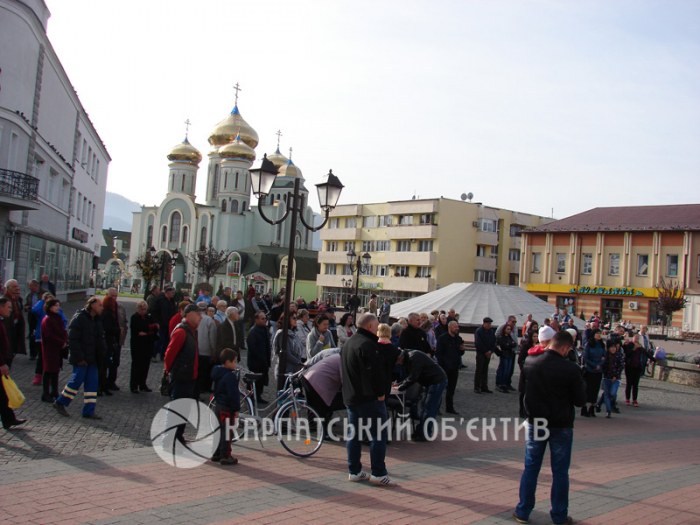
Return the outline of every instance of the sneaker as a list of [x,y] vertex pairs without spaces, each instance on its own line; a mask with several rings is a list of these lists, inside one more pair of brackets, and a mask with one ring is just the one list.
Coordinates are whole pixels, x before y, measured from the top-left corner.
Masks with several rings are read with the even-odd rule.
[[611,418],[611,412],[606,412],[606,416],[604,417],[608,418]]
[[633,402],[633,406],[635,407],[639,407],[639,405],[637,401],[636,400]]
[[41,399],[42,402],[52,403],[56,400],[53,396],[45,394],[42,394]]
[[481,390],[479,389],[474,389],[474,393],[479,394],[481,394]]
[[554,523],[554,525],[570,525],[574,524],[574,520],[571,516],[567,516],[566,520],[563,522]]
[[513,519],[517,522],[522,524],[526,524],[529,523],[529,520],[518,517],[517,512],[518,511],[514,511],[512,515]]
[[518,390],[511,385],[509,385],[505,387],[507,388],[507,389],[512,392]]
[[220,460],[220,464],[223,465],[233,465],[238,464],[238,459],[232,456],[228,456],[230,457],[222,458]]
[[510,392],[507,387],[500,387],[499,391],[503,393],[510,393]]
[[218,454],[216,454],[212,456],[211,459],[212,462],[220,462],[221,460],[221,456]]
[[55,410],[61,415],[65,417],[70,417],[70,415],[67,411],[65,406],[61,404],[56,401],[52,405]]
[[355,474],[349,473],[348,478],[349,481],[354,482],[358,482],[365,481],[370,479],[370,475],[366,472],[365,471],[361,471],[357,474]]
[[488,389],[482,389],[482,392],[485,393],[489,394],[493,393],[493,391]]
[[630,406],[630,402],[628,398],[625,402],[625,404],[626,406]]
[[81,417],[88,419],[101,420],[102,418],[102,417],[94,413],[90,414],[84,415]]
[[388,475],[382,477],[378,477],[373,475],[370,478],[370,482],[377,485],[389,487],[398,486],[397,482],[391,479]]

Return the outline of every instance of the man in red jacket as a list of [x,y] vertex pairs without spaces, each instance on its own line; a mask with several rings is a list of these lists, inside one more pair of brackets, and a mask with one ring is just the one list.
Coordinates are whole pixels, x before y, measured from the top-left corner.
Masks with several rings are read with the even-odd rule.
[[[13,410],[8,406],[9,402],[7,395],[4,388],[4,385],[0,379],[0,418],[4,429],[8,429],[23,424],[27,420],[17,419]],[[6,361],[9,356],[10,350],[7,335],[3,323],[0,322],[0,375],[9,376],[9,367]],[[13,312],[12,303],[10,299],[6,297],[0,297],[0,316],[3,320],[9,318]]]

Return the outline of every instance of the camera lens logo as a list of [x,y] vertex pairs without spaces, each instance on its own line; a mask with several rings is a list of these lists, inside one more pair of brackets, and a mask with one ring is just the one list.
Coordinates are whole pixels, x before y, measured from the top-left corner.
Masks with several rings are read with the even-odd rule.
[[[220,438],[220,427],[215,414],[204,404],[196,400],[183,398],[171,401],[158,411],[151,424],[151,435],[152,445],[158,455],[167,463],[178,468],[193,468],[202,464],[209,460],[218,449]],[[185,429],[189,437],[194,430],[195,437],[184,438]]]

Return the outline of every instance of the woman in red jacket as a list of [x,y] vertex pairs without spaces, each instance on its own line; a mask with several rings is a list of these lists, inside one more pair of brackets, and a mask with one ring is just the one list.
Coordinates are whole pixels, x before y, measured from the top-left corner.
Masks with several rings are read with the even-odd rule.
[[68,335],[64,325],[64,321],[60,314],[60,302],[54,298],[46,300],[44,306],[45,316],[41,323],[41,337],[43,372],[43,390],[42,401],[53,403],[58,397],[58,376],[63,364],[63,353],[68,341]]

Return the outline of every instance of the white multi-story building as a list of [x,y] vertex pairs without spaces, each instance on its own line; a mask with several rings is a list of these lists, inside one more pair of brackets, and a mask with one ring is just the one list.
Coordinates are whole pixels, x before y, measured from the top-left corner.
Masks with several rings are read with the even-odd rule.
[[3,249],[0,255],[0,279],[15,277],[24,286],[31,279],[47,273],[56,285],[59,296],[82,293],[89,287],[90,273],[103,241],[101,235],[109,155],[80,101],[46,34],[46,28],[50,14],[44,0],[0,0],[0,47],[3,57],[0,74],[0,234],[3,238]]

